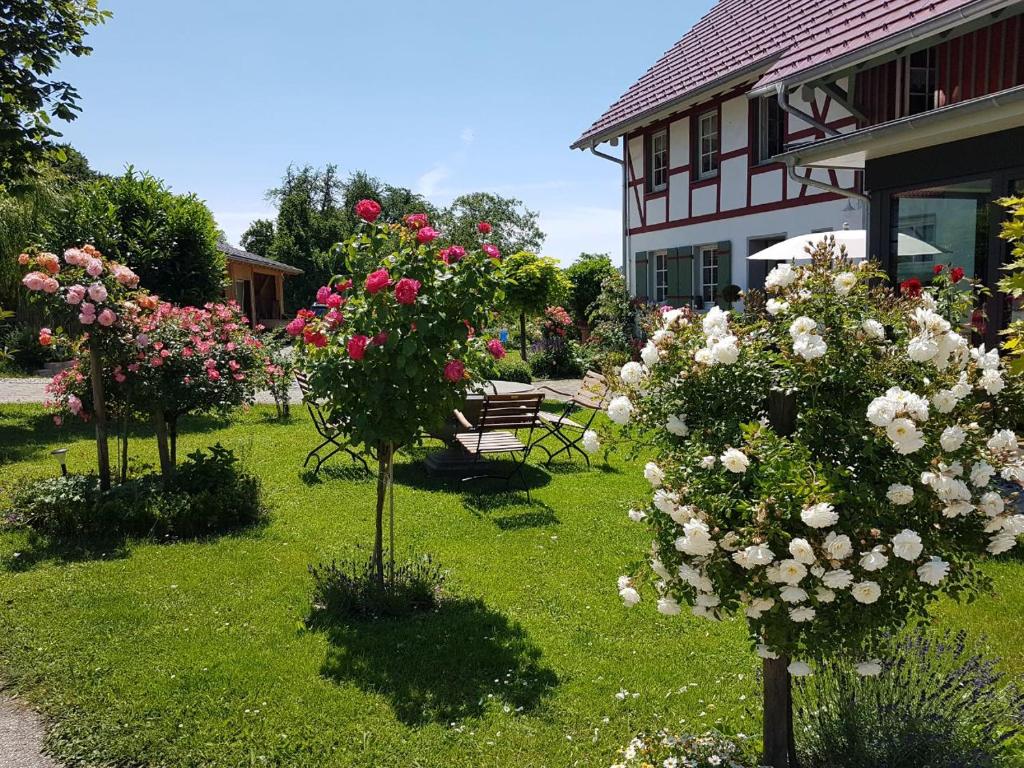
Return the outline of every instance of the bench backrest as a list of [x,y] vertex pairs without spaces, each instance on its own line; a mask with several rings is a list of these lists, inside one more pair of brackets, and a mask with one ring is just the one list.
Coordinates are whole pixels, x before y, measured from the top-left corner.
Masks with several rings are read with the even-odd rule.
[[579,388],[572,398],[572,402],[579,406],[595,410],[601,410],[604,406],[604,402],[610,389],[610,385],[604,375],[588,370]]
[[544,398],[544,394],[524,393],[502,394],[485,396],[477,426],[477,430],[481,432],[499,430],[530,429],[536,424],[538,411]]

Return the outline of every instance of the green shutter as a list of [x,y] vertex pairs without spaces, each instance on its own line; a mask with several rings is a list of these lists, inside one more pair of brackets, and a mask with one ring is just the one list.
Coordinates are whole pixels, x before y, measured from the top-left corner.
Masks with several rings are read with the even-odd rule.
[[648,252],[639,252],[635,254],[634,261],[635,268],[634,277],[634,294],[636,298],[648,299],[649,293],[648,270]]
[[732,284],[731,263],[731,241],[722,241],[717,243],[718,269],[717,295],[719,305],[725,308],[727,304],[722,297],[726,287]]
[[675,307],[689,306],[693,290],[693,247],[687,246],[669,250],[669,300],[671,305]]

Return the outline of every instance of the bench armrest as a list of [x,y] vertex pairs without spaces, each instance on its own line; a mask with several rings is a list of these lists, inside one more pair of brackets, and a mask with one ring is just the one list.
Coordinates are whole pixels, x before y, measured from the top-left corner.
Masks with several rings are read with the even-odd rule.
[[466,418],[459,410],[455,409],[453,413],[456,419],[463,428],[469,431],[475,430],[475,428]]

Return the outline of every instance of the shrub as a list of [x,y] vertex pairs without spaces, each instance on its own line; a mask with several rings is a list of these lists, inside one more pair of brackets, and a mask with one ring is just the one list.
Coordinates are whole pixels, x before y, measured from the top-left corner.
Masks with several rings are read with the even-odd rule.
[[37,480],[22,487],[15,494],[6,518],[8,524],[27,528],[41,535],[63,539],[133,536],[190,537],[226,531],[260,521],[265,515],[258,478],[241,470],[233,453],[217,444],[207,452],[197,451],[181,464],[170,489],[164,490],[158,475],[144,475],[103,491],[95,475],[74,475]]
[[683,735],[676,736],[662,732],[652,737],[642,734],[636,737],[619,753],[620,758],[611,768],[652,768],[656,766],[671,766],[681,768],[753,768],[757,761],[750,753],[751,749],[745,736],[740,735],[734,738],[712,731],[699,736]]
[[335,620],[356,617],[398,616],[433,609],[439,604],[446,573],[429,555],[395,566],[393,576],[381,583],[375,576],[375,562],[373,558],[355,559],[308,567],[314,581],[313,604],[309,619],[311,625],[325,624]]
[[498,379],[508,381],[518,382],[527,384],[532,383],[531,366],[520,358],[514,358],[506,357],[497,363],[496,370]]
[[905,637],[890,639],[878,676],[861,676],[846,663],[830,662],[821,666],[813,677],[798,679],[796,687],[798,750],[804,768],[978,768],[1007,765],[1009,745],[1024,725],[1024,696],[1016,686],[1004,684],[1004,675],[996,669],[996,661],[984,657],[978,644],[968,644],[965,631],[935,638],[920,629]]

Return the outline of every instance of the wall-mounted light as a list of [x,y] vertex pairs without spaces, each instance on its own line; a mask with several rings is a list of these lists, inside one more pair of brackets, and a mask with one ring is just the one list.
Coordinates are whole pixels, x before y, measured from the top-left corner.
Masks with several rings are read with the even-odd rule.
[[68,474],[66,462],[66,456],[68,452],[69,448],[59,448],[50,452],[51,457],[52,456],[59,462],[62,476],[67,476]]

